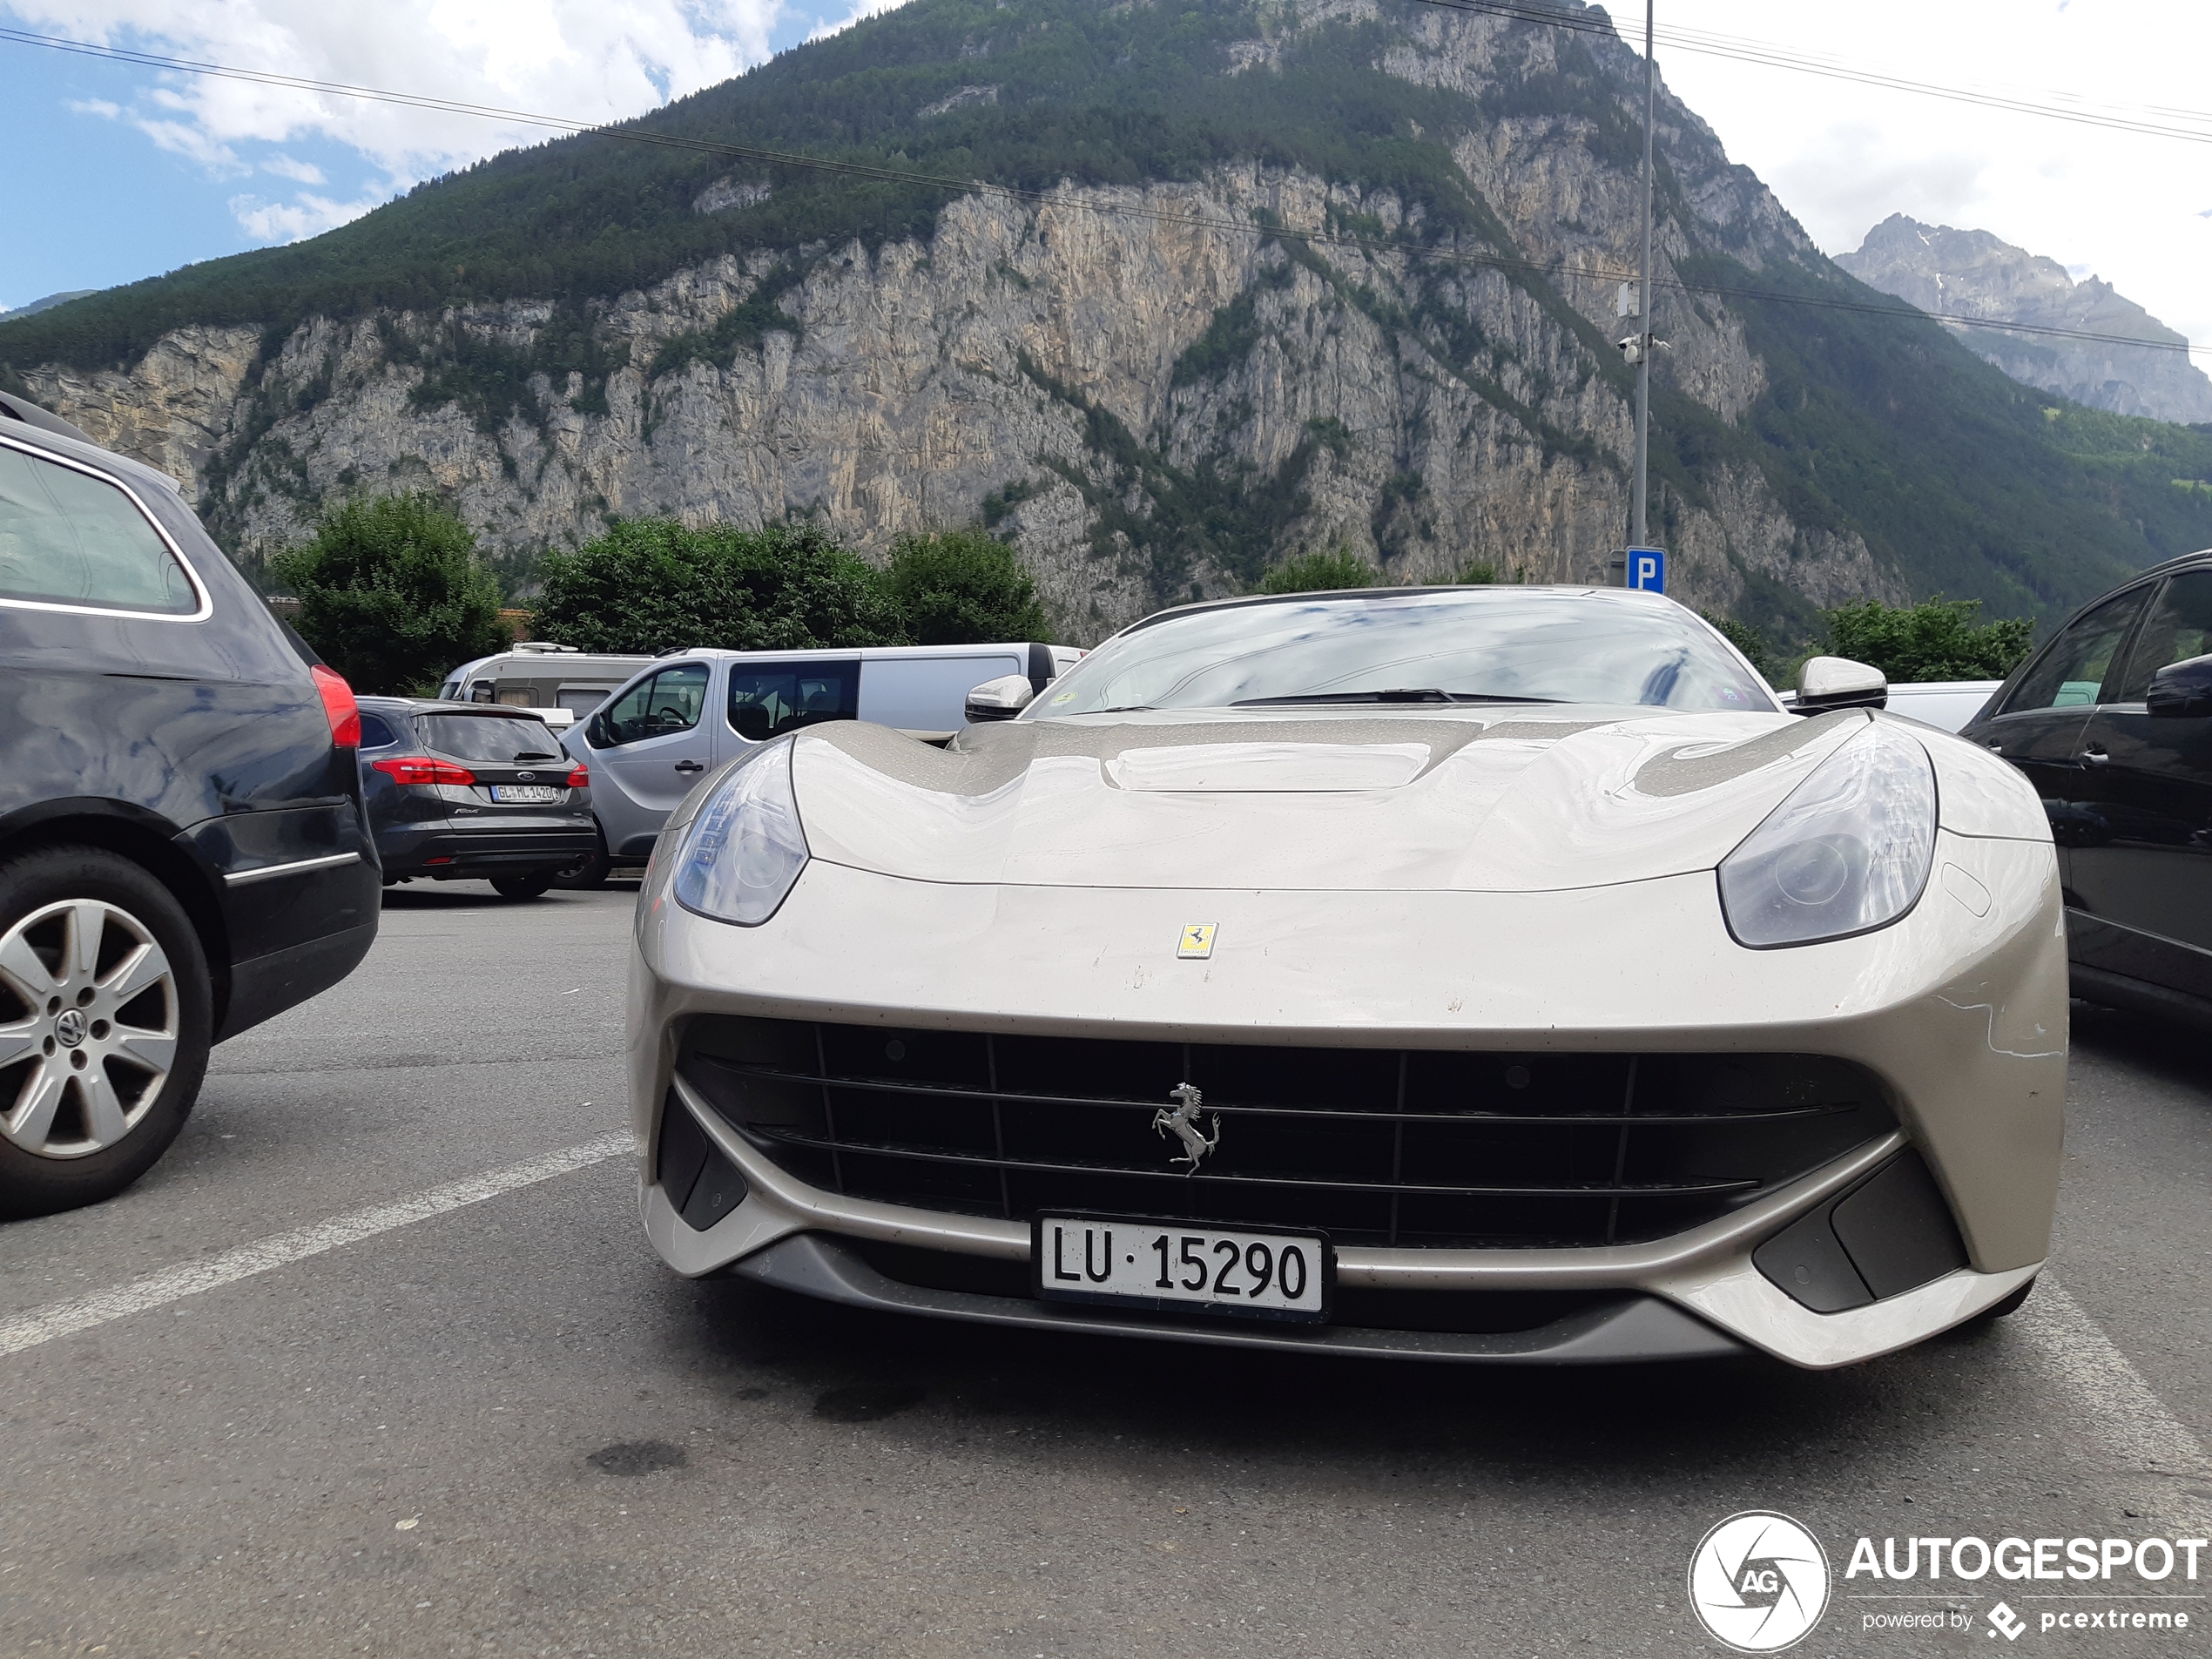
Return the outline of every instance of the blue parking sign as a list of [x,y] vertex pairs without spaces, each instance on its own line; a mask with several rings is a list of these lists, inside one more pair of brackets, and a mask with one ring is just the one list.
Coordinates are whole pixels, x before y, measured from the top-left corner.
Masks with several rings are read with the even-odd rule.
[[1631,589],[1664,594],[1666,556],[1663,549],[1627,549],[1627,586]]

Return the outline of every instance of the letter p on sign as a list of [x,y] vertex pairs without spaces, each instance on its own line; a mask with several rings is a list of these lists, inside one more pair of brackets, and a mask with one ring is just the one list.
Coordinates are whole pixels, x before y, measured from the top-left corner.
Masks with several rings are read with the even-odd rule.
[[1659,593],[1665,592],[1665,573],[1666,556],[1662,549],[1631,549],[1627,551],[1628,588]]

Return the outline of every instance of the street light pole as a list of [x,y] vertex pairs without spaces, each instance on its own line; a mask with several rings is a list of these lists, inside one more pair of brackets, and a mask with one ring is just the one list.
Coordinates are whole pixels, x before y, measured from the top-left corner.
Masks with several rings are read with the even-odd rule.
[[1654,155],[1654,123],[1656,68],[1653,54],[1653,12],[1656,0],[1647,0],[1646,37],[1646,127],[1643,160],[1642,252],[1638,302],[1638,339],[1631,545],[1649,547],[1647,480],[1649,435],[1650,359],[1653,352],[1652,299]]

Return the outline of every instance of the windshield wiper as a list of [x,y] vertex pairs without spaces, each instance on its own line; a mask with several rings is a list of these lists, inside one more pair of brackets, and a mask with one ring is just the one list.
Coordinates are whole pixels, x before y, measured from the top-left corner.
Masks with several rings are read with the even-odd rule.
[[1564,699],[1502,694],[1448,692],[1437,688],[1408,688],[1334,693],[1313,693],[1238,700],[1229,705],[1234,707],[1282,705],[1355,704],[1439,704],[1558,703]]
[[556,755],[549,752],[526,751],[517,752],[511,757],[514,762],[558,759]]

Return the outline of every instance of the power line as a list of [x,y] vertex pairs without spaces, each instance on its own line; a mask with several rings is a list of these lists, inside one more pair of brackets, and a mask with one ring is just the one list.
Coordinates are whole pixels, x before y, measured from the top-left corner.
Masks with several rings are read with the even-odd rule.
[[[1528,260],[1189,213],[1135,203],[1073,199],[1062,186],[1034,187],[950,176],[691,137],[632,125],[617,126],[412,93],[336,83],[69,40],[0,25],[0,42],[53,50],[144,67],[540,127],[553,131],[883,182],[994,196],[1047,206],[1236,234],[1278,239],[1427,262],[1519,272],[1548,279],[1614,283],[1636,280],[1635,271]],[[2011,333],[2188,354],[2197,349],[2184,341],[2170,341],[1960,314],[1927,312],[1916,307],[1654,277],[1654,289],[1993,329]],[[1424,0],[1461,9],[1539,13],[1546,19],[1573,16],[1536,7],[1482,4],[1480,0]]]
[[[2212,144],[2212,112],[2154,108],[2148,112],[2177,117],[2201,125],[2174,125],[2126,112],[2130,106],[2045,103],[2018,92],[1946,85],[1922,81],[1824,54],[1804,54],[1765,42],[1694,30],[1662,26],[1655,30],[1658,44],[1679,50],[1991,108],[2156,137]],[[1588,11],[1572,12],[1520,0],[1420,0],[1422,3],[1442,9],[1492,16],[1615,39],[1622,38],[1608,19]]]

